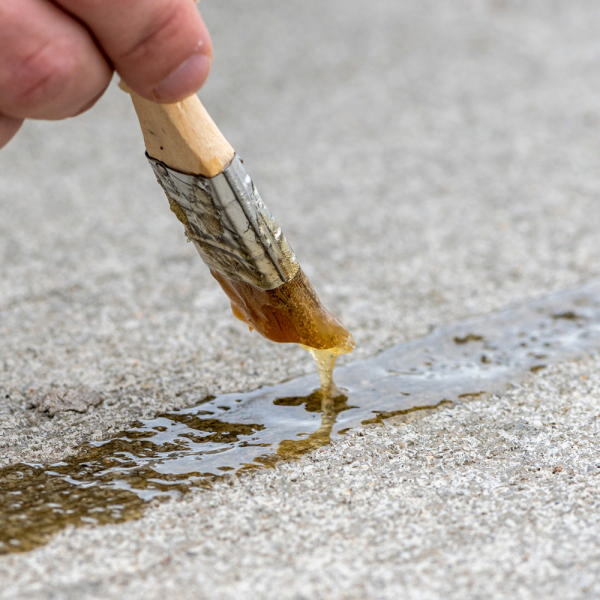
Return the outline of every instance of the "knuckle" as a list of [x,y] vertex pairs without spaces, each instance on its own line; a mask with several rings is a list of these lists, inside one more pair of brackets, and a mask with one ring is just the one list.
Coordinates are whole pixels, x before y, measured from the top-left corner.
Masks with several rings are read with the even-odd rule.
[[153,71],[158,73],[171,67],[171,57],[169,52],[165,52],[165,48],[175,48],[181,41],[181,34],[186,28],[186,12],[183,3],[171,1],[164,2],[148,19],[144,27],[140,28],[135,38],[128,43],[115,57],[115,61],[121,64],[132,65],[141,65],[145,68],[151,67]]
[[48,43],[41,46],[23,58],[20,63],[15,69],[12,84],[14,99],[20,109],[33,113],[41,106],[52,104],[63,95],[78,71],[78,62],[76,54],[69,44],[64,42],[58,43]]

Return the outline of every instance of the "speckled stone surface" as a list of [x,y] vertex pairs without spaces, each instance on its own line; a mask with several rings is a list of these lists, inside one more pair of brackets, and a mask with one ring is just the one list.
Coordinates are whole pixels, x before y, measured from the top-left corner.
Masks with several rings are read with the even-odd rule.
[[[226,4],[212,0],[200,4],[215,40],[214,70],[201,98],[241,156],[320,294],[354,333],[358,347],[351,361],[427,333],[430,327],[481,314],[599,277],[600,162],[600,7],[594,1],[423,1],[359,3],[346,1]],[[594,354],[546,370],[502,394],[434,412],[406,423],[364,429],[297,462],[252,474],[149,510],[142,520],[122,525],[63,531],[45,546],[29,553],[0,557],[0,598],[399,598],[596,598],[600,592],[598,427],[600,358]],[[0,462],[59,460],[84,440],[106,438],[136,418],[195,403],[208,394],[255,388],[312,371],[311,359],[299,349],[266,343],[230,316],[227,301],[183,235],[144,159],[140,133],[127,97],[114,86],[91,112],[63,123],[29,123],[0,157]],[[49,412],[36,400],[53,394],[84,409]]]

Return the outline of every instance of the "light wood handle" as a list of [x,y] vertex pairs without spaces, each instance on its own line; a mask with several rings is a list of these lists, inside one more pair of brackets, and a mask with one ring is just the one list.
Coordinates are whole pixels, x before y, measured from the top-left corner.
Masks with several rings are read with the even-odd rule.
[[173,169],[190,174],[212,177],[221,173],[234,157],[234,149],[221,133],[196,95],[192,95],[183,101],[171,104],[160,104],[145,99],[123,86],[131,96],[141,127],[147,152],[150,156],[163,162]]

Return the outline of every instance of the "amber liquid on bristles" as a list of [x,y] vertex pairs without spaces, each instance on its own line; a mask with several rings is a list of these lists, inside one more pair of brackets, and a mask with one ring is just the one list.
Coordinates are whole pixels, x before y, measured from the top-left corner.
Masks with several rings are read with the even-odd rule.
[[329,395],[332,389],[332,373],[336,355],[351,352],[354,347],[354,342],[351,335],[341,323],[324,307],[312,285],[302,270],[298,269],[296,275],[289,281],[274,289],[264,290],[247,283],[231,279],[219,272],[210,270],[229,298],[234,315],[268,339],[277,342],[298,343],[307,348],[315,358],[321,379],[321,390]]

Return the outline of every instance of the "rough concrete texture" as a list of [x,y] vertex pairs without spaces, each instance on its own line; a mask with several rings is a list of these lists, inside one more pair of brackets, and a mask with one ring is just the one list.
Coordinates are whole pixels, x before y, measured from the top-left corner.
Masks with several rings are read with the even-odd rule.
[[[201,97],[246,164],[320,294],[354,333],[358,347],[352,360],[426,333],[429,327],[484,313],[599,276],[600,158],[600,6],[591,0],[373,2],[293,0],[283,3],[218,3],[201,3],[217,49],[213,72]],[[600,593],[600,552],[598,440],[600,358],[596,354],[552,368],[502,394],[429,414],[412,422],[365,429],[296,462],[246,476],[149,510],[142,520],[124,525],[66,530],[41,549],[0,558],[0,598],[462,598],[596,598]],[[185,239],[144,159],[139,131],[126,96],[114,87],[91,112],[64,123],[28,123],[15,141],[0,153],[0,391],[0,462],[57,459],[85,440],[106,437],[135,418],[173,407],[192,405],[208,393],[250,389],[310,371],[314,367],[301,350],[266,343],[229,315],[226,300]],[[53,417],[32,400],[51,393],[91,407],[85,412],[57,410]]]

